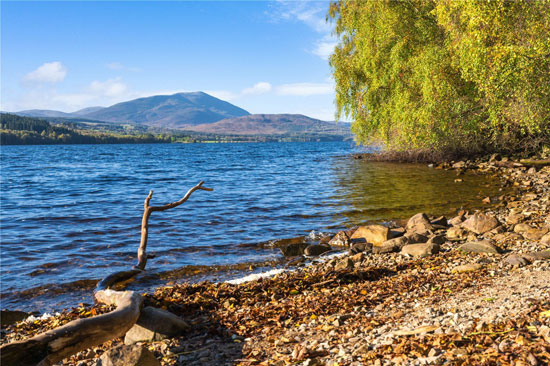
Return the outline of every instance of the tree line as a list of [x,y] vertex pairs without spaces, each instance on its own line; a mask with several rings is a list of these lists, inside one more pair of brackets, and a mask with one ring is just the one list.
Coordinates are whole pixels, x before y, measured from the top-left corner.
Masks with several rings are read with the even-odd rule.
[[341,0],[331,3],[328,18],[334,22],[338,43],[329,61],[336,84],[337,118],[346,117],[353,121],[352,129],[360,143],[376,142],[393,151],[427,150],[445,153],[472,154],[491,151],[533,150],[550,143],[550,9],[549,0],[513,1],[504,0],[484,1],[452,0]]

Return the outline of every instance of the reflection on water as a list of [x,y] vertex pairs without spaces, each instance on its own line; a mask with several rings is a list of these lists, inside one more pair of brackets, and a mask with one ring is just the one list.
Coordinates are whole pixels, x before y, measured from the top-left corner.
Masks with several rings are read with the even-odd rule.
[[[210,192],[198,191],[181,207],[165,212],[156,212],[151,215],[148,250],[156,256],[148,262],[148,282],[140,285],[144,290],[178,277],[189,279],[187,268],[209,268],[189,266],[220,266],[228,268],[237,263],[277,260],[281,256],[277,250],[269,250],[253,244],[275,239],[307,235],[311,230],[330,231],[366,222],[407,217],[420,211],[436,214],[449,213],[465,204],[478,204],[481,197],[498,194],[498,187],[484,176],[464,175],[462,183],[454,183],[455,172],[429,169],[425,166],[366,162],[349,158],[349,154],[358,150],[348,143],[261,143],[255,144],[94,145],[76,146],[3,146],[1,165],[1,283],[2,307],[19,307],[18,298],[30,294],[41,295],[25,302],[29,309],[66,306],[82,301],[83,294],[89,297],[89,287],[107,273],[126,269],[135,263],[144,199],[150,189],[154,189],[153,205],[175,201],[200,180],[216,190]],[[168,276],[154,275],[160,273],[172,273]]]

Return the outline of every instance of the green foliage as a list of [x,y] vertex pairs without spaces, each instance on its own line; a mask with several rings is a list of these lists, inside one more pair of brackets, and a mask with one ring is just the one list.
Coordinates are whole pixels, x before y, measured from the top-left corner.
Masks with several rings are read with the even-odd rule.
[[352,129],[361,143],[378,142],[393,150],[430,149],[438,151],[470,151],[474,149],[493,149],[514,138],[529,136],[549,136],[550,126],[550,1],[483,1],[433,0],[373,1],[341,0],[331,4],[329,15],[335,22],[339,42],[330,61],[336,83],[336,99],[338,118],[345,116],[353,120]]

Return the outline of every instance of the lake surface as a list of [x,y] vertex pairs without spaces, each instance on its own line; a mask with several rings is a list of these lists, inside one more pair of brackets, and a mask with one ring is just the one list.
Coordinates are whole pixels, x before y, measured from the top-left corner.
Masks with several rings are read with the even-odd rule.
[[[123,145],[3,146],[1,152],[1,280],[2,308],[36,310],[51,310],[91,301],[91,290],[97,280],[114,271],[128,269],[135,264],[144,200],[150,189],[155,190],[151,205],[160,205],[178,200],[201,179],[213,192],[197,191],[180,207],[164,212],[154,212],[150,218],[148,253],[156,256],[148,261],[146,281],[137,287],[146,290],[170,281],[191,280],[194,273],[206,273],[196,265],[210,266],[254,262],[281,258],[279,251],[255,245],[273,239],[306,235],[312,230],[327,232],[367,222],[406,218],[418,212],[449,214],[464,206],[479,206],[481,197],[498,194],[498,183],[482,175],[464,175],[462,183],[455,183],[456,172],[431,169],[424,165],[376,163],[352,159],[349,154],[361,151],[348,142],[332,143],[169,144]],[[217,280],[243,275],[227,266],[228,271],[210,274],[210,279]]]

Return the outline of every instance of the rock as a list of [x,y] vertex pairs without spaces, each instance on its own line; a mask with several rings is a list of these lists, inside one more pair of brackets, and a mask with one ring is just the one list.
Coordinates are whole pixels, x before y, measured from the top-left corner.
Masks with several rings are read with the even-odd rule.
[[409,241],[407,237],[403,236],[395,238],[385,241],[381,246],[377,247],[373,247],[373,253],[379,253],[377,254],[384,253],[395,252],[400,251],[402,247],[409,243]]
[[442,226],[447,227],[448,225],[448,221],[445,216],[441,216],[439,217],[434,219],[430,221],[432,225]]
[[517,233],[521,234],[528,231],[532,229],[528,224],[523,223],[519,223],[514,226],[514,232]]
[[482,234],[491,230],[497,227],[499,223],[496,218],[481,213],[477,213],[472,215],[461,224],[462,227],[473,232],[477,234]]
[[390,239],[390,231],[387,227],[380,225],[368,225],[366,226],[362,226],[357,229],[351,237],[351,239],[363,239],[367,241],[365,242],[371,243],[375,246],[380,246],[384,242]]
[[299,237],[282,239],[274,240],[271,245],[272,247],[276,248],[280,248],[285,247],[292,244],[301,244],[307,241],[306,237],[305,236],[301,236]]
[[329,245],[339,247],[349,247],[350,245],[350,239],[348,235],[345,231],[340,231],[329,241]]
[[466,164],[464,161],[460,161],[458,162],[457,162],[453,164],[452,163],[452,168],[454,169],[458,169],[463,168],[467,165]]
[[310,256],[317,256],[331,250],[331,248],[329,245],[321,244],[313,244],[305,248],[304,253],[305,255]]
[[543,244],[550,245],[550,233],[549,233],[545,235],[540,239],[540,242]]
[[461,273],[477,271],[483,267],[481,264],[473,263],[472,264],[468,264],[460,265],[452,269],[452,272],[455,273]]
[[157,341],[173,337],[180,334],[190,327],[179,317],[165,310],[152,307],[146,307],[141,311],[141,315],[136,323],[125,335],[124,343],[127,345],[142,341]]
[[160,362],[155,357],[153,353],[147,349],[139,345],[120,345],[110,349],[103,353],[96,366],[161,366]]
[[511,214],[507,216],[505,220],[507,224],[512,225],[514,225],[520,223],[524,218],[524,216],[520,214]]
[[428,241],[428,237],[427,236],[416,233],[407,233],[405,236],[410,244],[417,243],[425,243]]
[[441,235],[434,235],[436,236],[432,236],[427,242],[428,243],[432,243],[440,245],[444,243],[445,243],[446,239],[445,236]]
[[452,226],[456,226],[461,224],[465,219],[466,218],[462,215],[459,215],[455,217],[449,220],[448,219],[448,224]]
[[426,257],[438,253],[440,249],[439,245],[431,243],[423,243],[419,244],[412,244],[406,245],[402,248],[401,253],[407,255],[415,257],[421,257],[419,258]]
[[458,249],[464,252],[483,253],[500,254],[502,250],[500,248],[493,244],[493,242],[489,240],[481,240],[483,241],[472,242],[468,242],[460,246]]
[[33,314],[21,311],[5,310],[1,310],[0,313],[0,323],[2,328],[3,328],[7,326],[23,320],[32,315]]
[[347,257],[342,260],[336,263],[335,267],[333,268],[336,270],[340,270],[353,269],[354,267],[354,262],[348,257]]
[[550,250],[543,250],[545,251],[541,251],[529,253],[524,254],[523,257],[531,261],[542,260],[546,260],[550,259]]
[[522,233],[523,237],[530,240],[537,241],[541,240],[549,231],[549,229],[544,227],[542,228],[532,228]]
[[363,252],[371,252],[373,247],[372,244],[368,243],[364,242],[366,243],[356,243],[351,246],[350,251],[351,254],[355,254]]
[[304,251],[306,247],[310,244],[304,243],[294,243],[283,247],[279,247],[282,253],[285,257],[291,257],[298,256],[304,254]]
[[462,228],[457,226],[453,226],[447,230],[446,235],[447,239],[452,240],[462,240],[468,237],[468,231]]
[[363,261],[364,257],[364,253],[360,252],[362,253],[358,253],[350,257],[350,260],[354,263],[358,263]]
[[407,233],[415,233],[419,234],[424,235],[428,233],[434,229],[426,214],[422,213],[418,213],[409,219],[405,228]]
[[512,254],[507,257],[504,259],[505,263],[506,263],[515,267],[522,267],[527,265],[530,264],[530,261],[524,257],[520,255],[516,254]]

